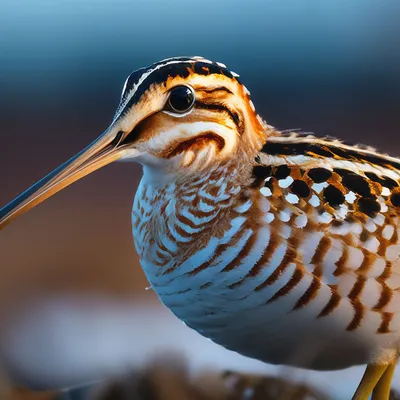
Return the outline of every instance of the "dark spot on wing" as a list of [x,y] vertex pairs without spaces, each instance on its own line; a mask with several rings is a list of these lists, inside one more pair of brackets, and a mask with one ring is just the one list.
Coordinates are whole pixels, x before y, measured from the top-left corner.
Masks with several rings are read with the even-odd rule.
[[290,174],[290,168],[286,165],[281,165],[275,168],[274,175],[277,180],[278,178],[278,180],[287,178]]
[[342,184],[348,189],[353,192],[358,194],[363,197],[371,197],[371,191],[368,183],[366,179],[360,175],[357,174],[349,170],[343,169],[335,169],[334,171],[339,174],[342,178]]
[[270,166],[255,166],[253,169],[253,177],[257,180],[263,180],[272,175],[272,167]]
[[332,176],[332,172],[329,170],[325,168],[314,168],[308,171],[308,176],[316,183],[320,183],[325,182]]
[[295,181],[291,184],[290,189],[292,192],[301,198],[305,198],[309,196],[311,192],[311,191],[308,185],[302,180],[293,180]]
[[375,197],[370,197],[372,198],[359,198],[356,204],[356,207],[357,205],[359,211],[365,214],[370,217],[375,217],[378,212],[380,211],[381,207],[379,203]]
[[393,193],[390,198],[391,203],[396,207],[400,207],[400,193]]
[[323,195],[324,199],[330,206],[334,208],[339,206],[339,205],[344,203],[345,198],[341,191],[334,186],[333,185],[329,185],[328,187],[324,189]]

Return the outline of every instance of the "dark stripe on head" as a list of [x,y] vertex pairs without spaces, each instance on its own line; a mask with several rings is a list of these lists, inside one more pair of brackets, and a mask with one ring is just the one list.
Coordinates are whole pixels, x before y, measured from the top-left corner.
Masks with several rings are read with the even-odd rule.
[[189,62],[193,60],[191,57],[174,57],[176,58],[171,58],[159,61],[147,67],[144,67],[134,71],[130,74],[126,81],[126,83],[124,91],[122,94],[122,99],[132,90],[134,85],[137,84],[143,74],[156,67],[161,64],[164,64],[168,62],[175,61]]
[[226,76],[230,78],[234,78],[231,72],[227,69],[215,63],[208,63],[200,61],[197,61],[194,65],[194,69],[195,73],[202,75],[217,74],[221,74]]
[[289,142],[274,142],[268,141],[263,147],[261,151],[269,155],[286,156],[303,155],[313,157],[318,156],[332,158],[341,158],[347,160],[359,162],[367,162],[385,167],[390,166],[400,170],[400,162],[389,160],[383,155],[375,154],[368,154],[356,149],[341,148],[330,143],[318,144],[311,142],[303,142],[299,143]]
[[179,57],[161,61],[150,66],[134,72],[128,80],[122,99],[123,101],[129,92],[140,79],[142,75],[155,68],[160,67],[149,74],[140,85],[130,99],[125,107],[127,109],[138,102],[140,98],[149,88],[152,84],[161,84],[165,82],[170,78],[174,78],[180,76],[183,78],[187,78],[192,70],[196,73],[201,75],[220,74],[232,79],[232,78],[236,79],[229,70],[215,63],[209,63],[188,57]]
[[123,92],[121,96],[121,100],[124,100],[129,92],[133,89],[134,85],[136,85],[140,79],[140,77],[149,69],[147,68],[142,68],[140,69],[135,71],[130,74],[126,81],[125,87]]
[[234,111],[233,111],[227,106],[223,104],[219,103],[218,104],[212,103],[205,103],[197,100],[195,104],[195,107],[199,109],[203,109],[214,110],[227,113],[228,115],[232,120],[235,124],[238,130],[240,135],[242,135],[244,130],[243,122],[238,113]]

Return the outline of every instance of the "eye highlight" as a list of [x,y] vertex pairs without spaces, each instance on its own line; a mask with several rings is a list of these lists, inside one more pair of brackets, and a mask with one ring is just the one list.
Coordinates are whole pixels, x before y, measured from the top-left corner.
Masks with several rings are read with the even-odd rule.
[[170,91],[170,94],[165,108],[169,111],[180,114],[188,112],[193,106],[195,101],[195,94],[192,88],[187,86],[177,86]]

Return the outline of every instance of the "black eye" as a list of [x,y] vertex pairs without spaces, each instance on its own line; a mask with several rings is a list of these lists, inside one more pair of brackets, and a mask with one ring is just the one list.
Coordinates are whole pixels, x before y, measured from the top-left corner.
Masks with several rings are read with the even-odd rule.
[[193,91],[190,87],[184,86],[177,86],[171,90],[167,105],[170,111],[177,113],[184,113],[190,110],[193,105],[195,101],[195,96]]

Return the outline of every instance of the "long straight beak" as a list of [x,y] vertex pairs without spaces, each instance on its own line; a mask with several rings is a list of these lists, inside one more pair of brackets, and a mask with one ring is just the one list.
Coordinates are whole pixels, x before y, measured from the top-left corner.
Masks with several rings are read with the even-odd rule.
[[0,210],[0,230],[18,216],[26,212],[61,190],[94,171],[116,160],[120,157],[121,151],[118,146],[123,138],[124,134],[120,131],[116,133],[116,129],[111,126],[108,130],[103,133],[99,138],[82,151],[60,166],[36,183],[1,209]]

